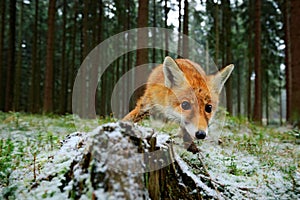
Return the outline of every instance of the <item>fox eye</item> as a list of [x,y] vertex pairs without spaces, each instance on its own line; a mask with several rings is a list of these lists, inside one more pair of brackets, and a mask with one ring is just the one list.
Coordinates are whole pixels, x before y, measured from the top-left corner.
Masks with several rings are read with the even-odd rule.
[[190,110],[191,108],[191,104],[187,101],[183,101],[181,104],[182,109],[186,110]]
[[205,110],[207,113],[211,113],[212,111],[212,105],[208,104],[205,105]]

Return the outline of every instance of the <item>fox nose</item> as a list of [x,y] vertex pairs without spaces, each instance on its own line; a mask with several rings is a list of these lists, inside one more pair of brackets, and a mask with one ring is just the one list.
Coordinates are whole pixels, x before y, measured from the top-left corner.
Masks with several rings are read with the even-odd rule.
[[195,135],[197,139],[204,139],[206,136],[206,132],[202,130],[200,130],[196,132]]

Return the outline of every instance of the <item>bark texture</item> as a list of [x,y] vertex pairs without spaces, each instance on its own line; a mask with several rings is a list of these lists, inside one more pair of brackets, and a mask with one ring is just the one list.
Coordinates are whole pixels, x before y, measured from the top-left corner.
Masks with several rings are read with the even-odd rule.
[[291,62],[291,75],[292,80],[291,85],[292,83],[291,100],[291,118],[294,125],[300,126],[300,78],[299,80],[300,74],[300,50],[299,52],[300,46],[300,31],[299,27],[300,13],[300,1],[296,0],[291,0],[290,3],[291,9],[290,22],[290,40]]
[[256,0],[255,3],[255,56],[254,60],[255,64],[255,96],[254,109],[254,113],[253,120],[258,123],[260,124],[262,121],[262,83],[261,54],[261,20],[260,22],[261,16],[261,0]]
[[50,0],[49,4],[48,15],[48,22],[47,41],[47,45],[46,66],[45,84],[44,95],[44,104],[43,111],[46,112],[52,112],[53,110],[53,89],[54,69],[53,61],[54,59],[54,37],[55,31],[54,33],[55,25],[55,16],[56,8],[55,10],[56,0]]
[[78,145],[86,145],[84,153],[73,160],[62,181],[60,188],[62,192],[68,188],[69,190],[69,198],[79,199],[87,195],[91,195],[92,199],[150,199],[206,199],[218,199],[217,192],[207,186],[197,177],[190,171],[188,166],[173,150],[172,144],[168,137],[160,136],[151,129],[141,127],[137,127],[129,123],[120,122],[107,124],[100,127],[90,135],[88,141],[84,141]]

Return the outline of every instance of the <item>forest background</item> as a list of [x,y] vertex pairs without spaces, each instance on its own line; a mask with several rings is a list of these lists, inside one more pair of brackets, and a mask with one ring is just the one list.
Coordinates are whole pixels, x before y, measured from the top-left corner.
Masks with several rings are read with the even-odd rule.
[[[77,0],[73,1],[63,0],[1,0],[0,6],[0,110],[5,112],[12,111],[22,111],[32,113],[56,113],[61,114],[72,113],[72,96],[74,81],[81,64],[91,50],[103,41],[112,36],[123,31],[141,27],[156,27],[170,29],[191,37],[204,47],[219,68],[232,63],[236,66],[232,76],[226,84],[226,108],[230,115],[246,117],[259,123],[272,124],[280,124],[288,122],[294,125],[300,125],[300,31],[299,27],[300,15],[300,1],[296,0],[203,0],[199,1],[193,0],[100,0],[96,1],[86,0]],[[163,50],[155,49],[144,49],[130,52],[121,56],[110,65],[106,70],[98,84],[95,100],[97,115],[106,116],[111,114],[110,98],[115,85],[121,76],[136,66],[146,63],[162,63],[165,56],[170,55],[175,58],[180,54],[193,60],[190,56],[183,51],[187,45],[186,41],[178,38],[178,55]],[[148,42],[162,43],[166,47],[172,43],[177,36],[165,34],[154,33],[147,37]],[[133,38],[123,41],[122,45],[130,46],[137,40]],[[120,104],[121,114],[125,115],[126,105]],[[124,96],[128,95],[125,84]],[[88,78],[84,86],[89,87]],[[82,90],[83,97],[86,91]]]

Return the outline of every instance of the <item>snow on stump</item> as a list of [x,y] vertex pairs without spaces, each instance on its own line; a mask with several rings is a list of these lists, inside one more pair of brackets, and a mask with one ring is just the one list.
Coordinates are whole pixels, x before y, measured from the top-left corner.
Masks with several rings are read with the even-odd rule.
[[[67,194],[68,198],[77,199],[201,199],[205,198],[214,199],[219,199],[217,192],[209,188],[196,176],[190,171],[187,165],[173,150],[172,143],[168,135],[159,134],[151,129],[123,122],[105,124],[99,127],[94,131],[85,136],[78,146],[85,148],[82,154],[75,157],[71,163],[69,168],[61,181],[60,191]],[[72,135],[64,142],[62,149],[72,136]]]

